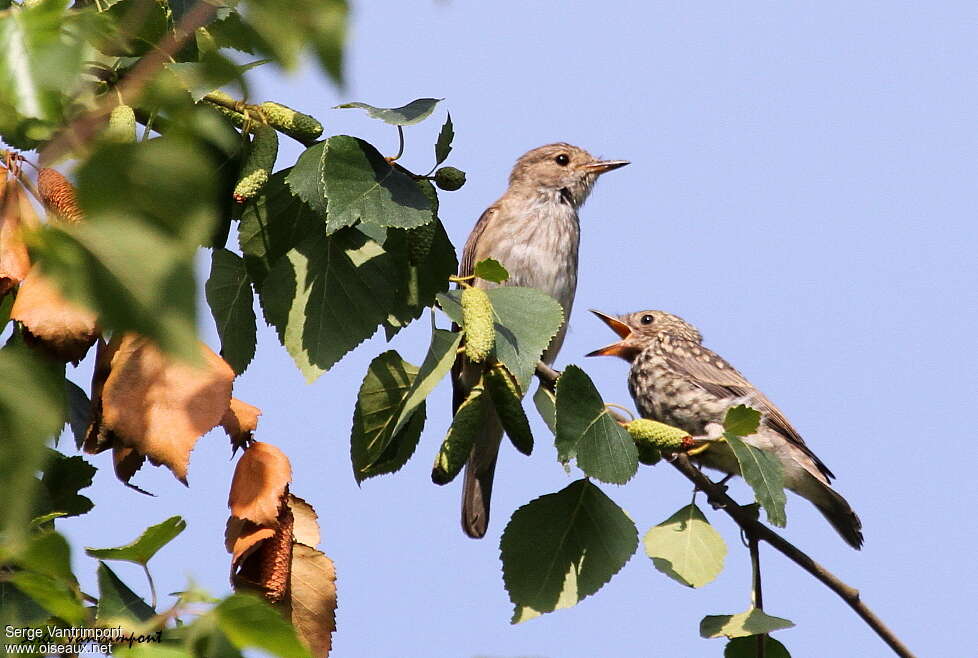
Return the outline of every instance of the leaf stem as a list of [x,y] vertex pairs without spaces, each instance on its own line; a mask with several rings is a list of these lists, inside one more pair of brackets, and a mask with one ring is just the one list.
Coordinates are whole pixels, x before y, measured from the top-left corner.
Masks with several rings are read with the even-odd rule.
[[144,563],[141,565],[147,578],[149,584],[151,595],[151,606],[155,612],[158,602],[157,597],[157,593],[154,581],[148,568],[147,564]]
[[400,158],[403,154],[405,143],[403,128],[400,124],[396,126],[398,132],[399,144],[397,153],[393,157],[387,158],[388,162],[392,164]]

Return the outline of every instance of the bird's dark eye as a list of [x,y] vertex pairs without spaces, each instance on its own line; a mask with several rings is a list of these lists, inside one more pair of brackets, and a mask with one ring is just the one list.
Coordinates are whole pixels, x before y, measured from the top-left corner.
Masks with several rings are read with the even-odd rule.
[[646,314],[642,316],[640,320],[643,325],[649,325],[653,323],[654,322],[654,318],[651,314]]
[[562,166],[566,166],[569,162],[569,158],[567,154],[561,153],[555,157],[555,161],[558,165]]

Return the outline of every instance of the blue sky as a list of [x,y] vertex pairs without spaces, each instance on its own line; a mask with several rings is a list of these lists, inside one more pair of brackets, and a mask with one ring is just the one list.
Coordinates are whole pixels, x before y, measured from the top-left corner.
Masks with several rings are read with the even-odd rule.
[[[346,91],[339,92],[310,68],[290,77],[270,69],[256,72],[255,100],[278,100],[321,117],[329,134],[356,134],[393,154],[397,134],[358,111],[328,109],[352,99],[392,107],[424,95],[447,98],[432,120],[407,129],[406,167],[426,172],[445,108],[456,123],[452,164],[468,172],[468,184],[456,193],[442,193],[441,216],[459,248],[482,210],[500,195],[515,157],[535,146],[561,139],[633,164],[602,179],[584,210],[580,281],[571,327],[557,365],[582,364],[608,400],[630,405],[621,360],[583,360],[583,354],[610,341],[611,334],[585,311],[590,307],[616,312],[660,307],[699,326],[707,345],[723,355],[778,404],[838,477],[837,485],[863,519],[866,543],[861,553],[847,547],[807,502],[790,496],[788,537],[862,593],[863,598],[917,653],[938,656],[960,655],[973,639],[976,450],[971,427],[978,387],[978,276],[975,210],[977,7],[965,2],[558,3],[355,2]],[[735,528],[722,513],[706,512],[731,547],[725,572],[702,590],[687,590],[655,571],[640,551],[603,590],[577,606],[513,627],[498,556],[498,538],[512,509],[570,483],[537,421],[537,449],[529,460],[508,449],[500,457],[490,532],[481,542],[464,538],[458,525],[459,482],[440,489],[429,482],[430,464],[450,420],[448,386],[439,386],[429,404],[429,420],[416,456],[400,473],[355,485],[349,462],[349,429],[357,387],[370,359],[386,347],[381,337],[370,340],[312,385],[306,385],[272,330],[262,328],[257,359],[235,386],[235,395],[265,410],[256,438],[274,443],[292,457],[295,492],[319,510],[325,550],[337,563],[340,606],[334,656],[721,656],[724,642],[697,637],[702,616],[743,611],[749,602],[749,561]],[[85,588],[94,589],[94,566],[79,547],[123,544],[150,524],[181,513],[190,527],[151,564],[161,593],[183,589],[189,576],[216,594],[227,592],[228,557],[222,546],[231,471],[226,438],[214,431],[198,443],[185,490],[165,471],[147,466],[133,481],[159,495],[148,499],[115,482],[107,454],[96,458],[95,512],[58,524],[73,540]],[[889,656],[884,644],[829,590],[765,546],[763,553],[766,610],[798,625],[777,635],[796,656]],[[690,487],[672,468],[644,468],[626,487],[602,486],[645,531],[689,501]],[[427,346],[426,321],[393,341],[404,357],[419,363]],[[119,565],[119,573],[140,592],[147,590],[138,569]],[[202,305],[202,335],[217,347],[210,315]],[[291,162],[299,148],[283,144],[280,163]],[[750,493],[738,480],[730,491],[745,502]]]

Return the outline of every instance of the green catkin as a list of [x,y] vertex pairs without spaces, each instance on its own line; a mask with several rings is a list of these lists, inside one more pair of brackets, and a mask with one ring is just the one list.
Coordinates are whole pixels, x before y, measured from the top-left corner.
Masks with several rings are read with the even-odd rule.
[[438,169],[435,173],[434,180],[436,185],[441,189],[447,191],[454,191],[460,189],[464,184],[466,180],[466,173],[454,167],[447,166]]
[[689,436],[688,432],[657,421],[642,418],[633,420],[624,426],[636,443],[641,443],[666,452],[675,452],[681,449]]
[[515,448],[524,455],[531,455],[533,447],[533,439],[529,423],[521,403],[522,394],[511,376],[504,366],[496,364],[485,373],[486,386],[503,427]]
[[136,120],[133,108],[129,105],[119,104],[111,111],[107,127],[102,136],[106,141],[116,143],[134,143],[136,140]]
[[299,112],[281,104],[273,102],[264,102],[258,106],[270,126],[301,142],[314,141],[322,135],[324,129],[321,123],[312,116]]
[[480,288],[468,287],[462,291],[461,300],[463,323],[465,334],[465,352],[468,359],[474,362],[481,362],[488,358],[494,345],[494,330],[492,305],[486,292]]
[[242,169],[240,178],[232,194],[236,202],[241,203],[257,195],[269,179],[276,160],[278,149],[278,137],[276,131],[268,126],[256,125],[253,130],[254,134],[248,156]]
[[434,484],[443,485],[449,483],[457,476],[470,454],[473,438],[485,425],[485,406],[484,389],[481,384],[474,387],[464,402],[459,406],[447,435],[440,447],[432,469],[431,477]]

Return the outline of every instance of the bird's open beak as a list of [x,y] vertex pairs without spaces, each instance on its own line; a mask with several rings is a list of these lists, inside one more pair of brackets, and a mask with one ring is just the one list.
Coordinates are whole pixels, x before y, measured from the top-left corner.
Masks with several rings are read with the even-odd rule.
[[616,318],[593,309],[589,310],[614,331],[623,340],[598,349],[587,354],[586,357],[597,356],[617,356],[625,358],[630,349],[624,345],[624,340],[630,336],[631,330],[627,325]]
[[617,169],[629,164],[631,163],[626,160],[609,160],[605,161],[598,161],[590,163],[584,166],[585,169],[596,174],[602,174],[609,171]]

